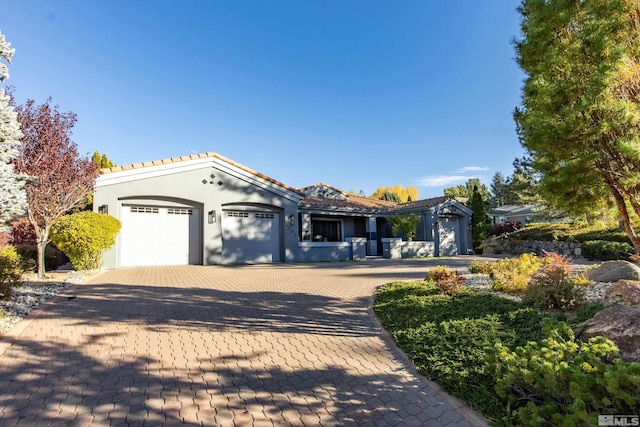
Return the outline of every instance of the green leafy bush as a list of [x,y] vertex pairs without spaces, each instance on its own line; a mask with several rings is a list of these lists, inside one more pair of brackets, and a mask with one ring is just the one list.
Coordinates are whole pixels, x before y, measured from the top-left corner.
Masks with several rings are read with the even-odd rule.
[[598,260],[602,261],[611,260],[627,260],[634,251],[633,247],[628,243],[615,242],[599,240],[593,240],[582,243],[582,255],[586,258],[593,260]]
[[401,237],[405,237],[407,241],[412,241],[415,237],[417,233],[417,229],[421,221],[420,215],[414,214],[405,214],[403,215],[391,215],[389,218],[389,222],[392,226],[392,232],[394,236]]
[[476,260],[469,262],[468,268],[469,272],[473,274],[491,274],[492,272],[492,263],[490,262],[486,262],[482,263]]
[[523,302],[542,310],[554,309],[565,311],[572,311],[582,306],[586,300],[583,288],[579,285],[580,281],[579,277],[574,276],[570,264],[570,258],[553,253],[545,253],[543,265],[534,276],[530,280],[523,295]]
[[0,298],[9,298],[13,287],[18,286],[21,282],[21,277],[24,271],[22,261],[14,246],[5,246],[0,248]]
[[508,258],[499,260],[491,264],[492,289],[509,293],[522,293],[527,287],[529,281],[543,264],[542,258],[538,257],[534,254],[524,254],[515,258]]
[[111,247],[115,242],[115,238],[121,227],[120,221],[112,216],[86,211],[64,216],[54,223],[51,229],[51,241],[69,257],[75,269],[82,270],[96,269],[100,267],[101,259],[103,252]]
[[443,291],[446,295],[453,296],[458,294],[464,284],[464,277],[457,272],[455,272],[445,266],[436,266],[427,273],[425,280],[430,281],[434,281],[437,287]]
[[495,392],[510,411],[502,421],[508,424],[537,426],[548,425],[597,425],[598,414],[637,414],[640,403],[640,363],[625,363],[619,357],[614,343],[602,337],[591,338],[587,343],[576,342],[571,328],[563,323],[554,324],[550,319],[545,319],[543,328],[547,338],[537,342],[530,342],[512,352],[502,342],[487,348],[487,361],[496,379]]

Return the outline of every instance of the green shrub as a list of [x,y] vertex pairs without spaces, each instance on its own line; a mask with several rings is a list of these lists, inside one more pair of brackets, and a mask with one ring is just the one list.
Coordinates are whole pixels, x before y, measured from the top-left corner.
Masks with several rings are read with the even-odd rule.
[[469,263],[468,268],[469,272],[473,274],[491,274],[492,272],[492,263],[490,262],[486,262],[482,263],[478,261],[474,260]]
[[530,342],[512,352],[501,342],[487,349],[487,365],[493,367],[496,380],[495,392],[510,411],[502,421],[508,424],[537,426],[548,425],[597,425],[598,414],[637,414],[640,401],[640,363],[625,363],[619,357],[614,343],[602,337],[591,338],[587,343],[576,342],[571,328],[563,323],[554,324],[550,319],[545,319],[544,331],[547,338],[539,342]]
[[570,258],[553,253],[545,253],[545,257],[543,261],[543,265],[533,277],[531,278],[523,295],[523,302],[542,310],[552,309],[566,311],[572,311],[582,306],[586,300],[584,292],[582,287],[577,284],[580,283],[579,277],[574,277],[570,264]]
[[69,215],[63,216],[54,223],[50,233],[52,242],[69,257],[75,269],[82,270],[96,269],[100,267],[102,254],[115,243],[115,238],[121,227],[120,221],[112,216],[85,211]]
[[[15,246],[17,251],[24,263],[25,271],[37,271],[37,247],[34,245],[21,244]],[[53,246],[49,245],[45,247],[45,270],[53,270],[62,265],[68,261],[65,255],[59,250]]]
[[0,249],[0,298],[9,298],[13,287],[18,286],[21,282],[21,277],[24,271],[22,261],[14,246],[5,246]]
[[634,251],[633,247],[628,243],[615,242],[600,240],[594,240],[590,241],[585,241],[582,245],[582,256],[589,259],[594,260],[606,261],[607,260],[627,260]]
[[436,286],[447,295],[454,296],[458,294],[464,284],[464,277],[460,274],[451,270],[445,266],[436,266],[427,273],[425,280],[435,282]]
[[602,240],[629,243],[629,240],[624,231],[620,229],[618,222],[607,222],[601,221],[594,224],[547,223],[530,223],[525,227],[510,234],[510,238],[524,240],[555,241],[571,241],[582,242],[590,240]]
[[375,313],[398,345],[412,360],[421,373],[442,386],[447,392],[467,401],[472,407],[481,411],[490,418],[500,417],[503,413],[502,405],[495,396],[495,378],[487,372],[484,349],[499,341],[513,349],[524,345],[529,341],[542,339],[541,329],[542,319],[547,316],[535,309],[479,289],[464,287],[455,298],[445,295],[430,281],[420,282],[395,282],[381,286],[376,293],[374,307]]
[[509,293],[522,293],[527,287],[529,281],[543,264],[542,258],[538,257],[534,254],[523,254],[519,257],[515,258],[502,259],[492,263],[491,269],[492,283],[492,289]]
[[573,226],[567,223],[544,223],[540,224],[534,223],[529,223],[525,227],[510,234],[512,238],[524,240],[554,241],[565,240],[569,240]]
[[404,237],[408,241],[412,241],[415,237],[417,233],[417,229],[421,221],[421,216],[416,214],[404,214],[402,215],[391,215],[388,220],[392,227],[392,233],[397,237]]

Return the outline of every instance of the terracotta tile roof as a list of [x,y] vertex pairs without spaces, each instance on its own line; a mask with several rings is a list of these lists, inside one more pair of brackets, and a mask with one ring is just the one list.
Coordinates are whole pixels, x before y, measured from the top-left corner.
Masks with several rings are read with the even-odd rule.
[[406,211],[420,209],[427,209],[438,205],[446,201],[455,198],[447,196],[441,196],[432,198],[419,200],[413,202],[409,202],[398,204],[397,209],[399,211]]
[[320,183],[309,186],[300,189],[301,191],[312,190],[310,189],[325,187],[331,190],[341,194],[346,195],[343,191],[324,183]]
[[315,207],[320,208],[324,208],[334,210],[341,210],[378,211],[388,211],[396,207],[397,203],[353,195],[347,195],[347,199],[345,200],[331,198],[311,197],[307,197],[300,202],[299,206],[305,208],[311,208]]
[[398,206],[398,204],[394,202],[377,199],[362,196],[354,195],[348,195],[348,200],[352,201],[358,204],[369,207],[382,208],[393,208]]
[[304,195],[300,190],[289,186],[272,178],[267,176],[216,153],[210,152],[203,153],[186,156],[176,157],[169,159],[157,160],[134,164],[101,169],[101,174],[106,174],[143,168],[147,167],[171,164],[192,160],[207,158],[215,158],[238,168],[255,176],[284,188],[297,194]]

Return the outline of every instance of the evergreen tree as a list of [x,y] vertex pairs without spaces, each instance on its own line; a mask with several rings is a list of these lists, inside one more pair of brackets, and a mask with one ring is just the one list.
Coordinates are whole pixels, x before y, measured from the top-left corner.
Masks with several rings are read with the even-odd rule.
[[96,166],[100,167],[101,162],[101,158],[100,154],[97,150],[93,153],[92,157],[92,161]]
[[523,0],[520,6],[522,38],[516,41],[518,63],[526,74],[521,105],[514,114],[521,143],[530,155],[533,168],[540,173],[540,190],[551,203],[572,213],[587,213],[614,200],[627,234],[636,249],[640,252],[640,241],[632,224],[640,218],[640,107],[640,0]]
[[475,187],[485,200],[489,200],[490,198],[489,191],[486,185],[477,178],[471,178],[466,181],[464,185],[459,185],[447,188],[444,189],[444,195],[452,197],[465,198],[470,199]]
[[483,238],[487,235],[490,225],[490,221],[488,215],[488,208],[489,204],[487,199],[484,198],[476,186],[474,186],[469,201],[469,207],[473,210],[472,219],[472,235],[474,251],[478,254],[481,250],[481,245]]
[[397,203],[401,203],[402,201],[399,195],[396,193],[392,191],[384,191],[378,198],[381,200],[383,200]]
[[505,205],[505,197],[507,190],[507,184],[505,180],[504,175],[500,172],[496,172],[493,177],[490,186],[490,193],[491,195],[490,204],[495,207]]
[[115,164],[104,154],[101,155],[98,151],[95,151],[92,156],[92,162],[99,168],[110,168],[115,166]]
[[506,179],[504,196],[504,204],[508,205],[545,204],[545,200],[540,193],[539,179],[535,171],[531,166],[530,160],[525,158],[518,158],[513,161],[514,170],[511,176]]
[[102,154],[102,156],[100,162],[100,167],[103,168],[110,168],[115,166],[108,158],[106,155],[107,154]]
[[[17,148],[23,135],[17,119],[17,114],[12,104],[10,96],[6,94],[4,89],[0,89],[0,226],[24,213],[26,209],[25,177],[17,174],[12,163],[18,153]],[[9,76],[8,68],[2,61],[10,62],[15,50],[11,48],[4,35],[0,32],[0,82],[4,82]]]

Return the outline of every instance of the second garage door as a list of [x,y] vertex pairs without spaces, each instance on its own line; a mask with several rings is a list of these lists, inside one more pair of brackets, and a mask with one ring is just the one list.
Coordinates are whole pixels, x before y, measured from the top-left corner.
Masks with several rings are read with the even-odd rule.
[[277,262],[281,261],[280,226],[280,213],[266,212],[240,211],[227,210],[223,212],[222,224],[223,252],[224,263],[262,263]]

